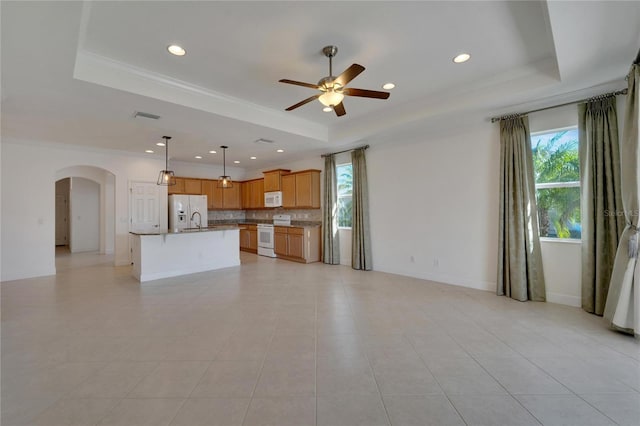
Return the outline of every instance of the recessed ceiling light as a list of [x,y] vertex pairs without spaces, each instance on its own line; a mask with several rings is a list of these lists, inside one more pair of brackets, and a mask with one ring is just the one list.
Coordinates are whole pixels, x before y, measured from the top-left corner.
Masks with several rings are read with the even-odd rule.
[[390,90],[394,88],[395,86],[395,84],[390,82],[382,85],[382,88],[386,90]]
[[216,154],[216,151],[214,150],[210,150],[209,153],[212,154]]
[[155,144],[158,146],[163,146],[161,147],[165,146],[165,143],[164,142],[159,142]]
[[233,162],[236,164],[240,164],[240,161],[236,160]]
[[183,56],[186,54],[186,50],[180,46],[178,45],[171,45],[167,47],[167,50],[172,54],[176,56]]
[[329,106],[325,107],[323,109],[324,112],[331,112],[333,109]]
[[154,153],[154,151],[152,150],[145,150],[146,153]]
[[251,156],[250,158],[251,160],[255,160],[258,158],[254,156]]
[[283,149],[279,149],[275,152],[282,153],[285,151]]
[[197,159],[202,159],[202,156],[198,155],[194,157]]
[[470,55],[466,53],[462,53],[453,58],[453,62],[456,63],[463,63],[469,60],[470,59]]

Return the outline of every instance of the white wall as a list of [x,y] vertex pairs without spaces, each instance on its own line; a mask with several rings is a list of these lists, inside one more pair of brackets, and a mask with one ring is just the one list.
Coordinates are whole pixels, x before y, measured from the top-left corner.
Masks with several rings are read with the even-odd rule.
[[70,214],[71,222],[70,232],[71,236],[70,243],[70,251],[73,253],[91,251],[98,251],[100,247],[100,185],[97,183],[88,179],[77,177],[73,177],[71,180]]
[[392,134],[386,144],[373,146],[367,151],[373,260],[373,266],[376,270],[493,291],[496,287],[499,150],[498,128],[477,117],[462,117],[460,126],[451,126],[447,132],[432,136],[425,131],[424,136],[411,140],[394,139]]
[[[113,174],[112,189],[105,188],[107,198],[112,191],[115,201],[115,212],[113,224],[115,259],[117,265],[129,265],[129,181],[156,182],[159,171],[164,168],[164,158],[95,149],[36,141],[10,140],[4,138],[1,147],[1,182],[2,200],[1,245],[1,281],[55,274],[55,181],[61,178],[56,174],[67,167],[86,166],[101,168]],[[219,172],[213,167],[208,175],[205,167],[197,167],[195,171],[182,164],[179,174],[195,176],[200,172],[205,177],[216,177]],[[167,221],[167,208],[161,212],[162,221]],[[162,204],[167,206],[165,189]]]

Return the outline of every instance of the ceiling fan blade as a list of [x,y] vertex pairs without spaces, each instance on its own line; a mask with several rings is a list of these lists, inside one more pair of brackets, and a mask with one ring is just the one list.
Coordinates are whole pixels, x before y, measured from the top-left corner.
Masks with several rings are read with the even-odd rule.
[[343,94],[350,96],[383,99],[388,99],[391,93],[386,92],[369,90],[352,88],[346,88],[342,90]]
[[318,85],[302,82],[286,79],[282,79],[278,82],[296,85],[315,89],[319,89]]
[[298,103],[287,108],[286,111],[290,111],[297,108],[314,100],[315,100],[321,96],[321,92],[320,94],[315,95],[308,98]]
[[342,102],[337,105],[336,104],[333,108],[337,116],[342,116],[346,114],[346,112],[343,104]]
[[348,68],[341,74],[335,79],[335,82],[339,84],[343,87],[356,77],[365,70],[365,67],[358,64],[353,64]]

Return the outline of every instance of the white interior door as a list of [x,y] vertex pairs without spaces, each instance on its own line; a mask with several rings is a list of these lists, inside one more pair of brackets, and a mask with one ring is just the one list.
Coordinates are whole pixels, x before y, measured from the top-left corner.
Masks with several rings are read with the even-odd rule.
[[154,183],[138,182],[132,182],[130,190],[131,196],[130,204],[131,208],[130,230],[133,232],[157,232],[160,227],[160,216],[159,212],[160,200],[159,186]]
[[55,209],[55,242],[56,246],[63,246],[68,244],[68,228],[69,215],[68,198],[67,194],[56,194]]

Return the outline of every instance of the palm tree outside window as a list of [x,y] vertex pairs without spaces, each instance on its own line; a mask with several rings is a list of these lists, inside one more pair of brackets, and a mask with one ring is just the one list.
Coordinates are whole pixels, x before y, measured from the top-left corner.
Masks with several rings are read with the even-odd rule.
[[562,129],[535,133],[531,135],[531,143],[533,156],[540,237],[544,238],[565,239],[581,239],[580,181],[579,140],[577,127]]
[[337,182],[338,221],[338,228],[352,228],[352,185],[353,181],[352,176],[352,163],[347,163],[336,166]]

